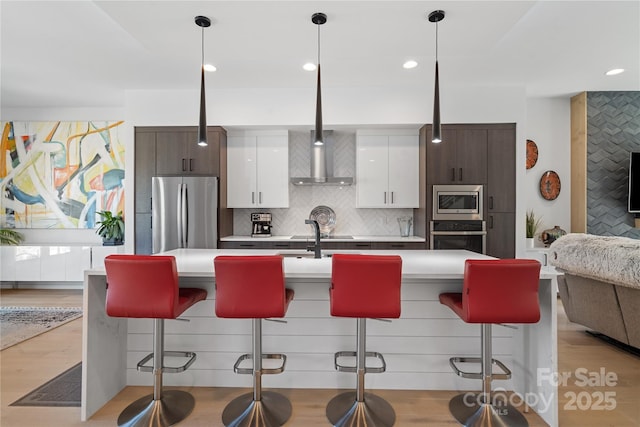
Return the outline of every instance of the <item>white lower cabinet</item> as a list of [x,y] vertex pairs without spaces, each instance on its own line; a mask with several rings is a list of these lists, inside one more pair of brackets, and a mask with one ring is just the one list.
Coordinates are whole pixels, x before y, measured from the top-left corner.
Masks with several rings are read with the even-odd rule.
[[227,208],[289,208],[288,131],[250,131],[237,133],[229,133],[227,140]]
[[84,272],[88,269],[104,269],[104,258],[110,254],[124,252],[124,246],[89,246],[69,245],[65,246],[49,245],[23,245],[19,246],[0,246],[0,281],[7,282],[82,282],[84,278]]
[[356,207],[361,208],[419,208],[419,139],[418,130],[358,130],[357,135],[356,162],[356,192],[357,196]]

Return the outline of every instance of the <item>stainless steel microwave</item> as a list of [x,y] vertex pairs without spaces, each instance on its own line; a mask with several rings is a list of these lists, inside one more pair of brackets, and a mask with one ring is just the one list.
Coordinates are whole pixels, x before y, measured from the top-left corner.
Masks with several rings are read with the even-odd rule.
[[433,185],[433,220],[483,220],[483,185]]

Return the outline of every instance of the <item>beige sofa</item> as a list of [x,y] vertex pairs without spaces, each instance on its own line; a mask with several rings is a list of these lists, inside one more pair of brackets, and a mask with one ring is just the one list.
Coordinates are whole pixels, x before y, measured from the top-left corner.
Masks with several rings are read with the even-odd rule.
[[558,287],[565,311],[570,321],[578,323],[633,347],[640,348],[640,240],[622,237],[598,236],[575,233],[561,237],[550,246],[549,263],[565,274],[558,277]]

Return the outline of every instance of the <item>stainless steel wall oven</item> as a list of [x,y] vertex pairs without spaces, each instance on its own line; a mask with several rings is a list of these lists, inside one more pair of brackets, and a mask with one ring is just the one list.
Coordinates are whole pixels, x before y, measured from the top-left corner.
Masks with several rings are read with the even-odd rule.
[[461,221],[430,221],[430,249],[445,249],[462,249],[484,254],[486,254],[486,222],[473,220],[467,221],[459,220]]

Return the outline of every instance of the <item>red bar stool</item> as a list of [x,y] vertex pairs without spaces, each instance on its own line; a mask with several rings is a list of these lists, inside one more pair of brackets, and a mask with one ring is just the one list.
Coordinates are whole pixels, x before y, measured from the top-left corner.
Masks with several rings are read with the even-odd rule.
[[[394,255],[374,255],[334,254],[332,258],[332,272],[330,294],[331,316],[357,318],[357,344],[355,352],[342,351],[334,354],[334,364],[337,371],[357,373],[357,386],[355,391],[347,392],[335,396],[328,404],[326,410],[327,419],[335,426],[346,426],[353,427],[392,426],[395,421],[395,412],[390,404],[382,398],[371,393],[365,393],[365,373],[380,373],[386,371],[386,364],[383,355],[379,353],[366,351],[366,318],[399,318],[401,310],[400,297],[402,258]],[[356,366],[345,366],[338,363],[339,357],[356,357]],[[366,367],[366,357],[377,358],[381,363],[381,367]]]
[[[240,356],[234,365],[234,373],[253,375],[253,392],[242,395],[231,401],[224,409],[222,419],[225,426],[258,426],[262,427],[281,426],[290,418],[292,411],[291,403],[284,395],[271,391],[262,391],[262,374],[278,374],[284,371],[287,356],[283,354],[262,354],[262,319],[284,317],[288,307],[294,296],[294,290],[286,289],[283,271],[283,257],[278,255],[268,256],[218,256],[214,258],[216,293],[215,311],[219,318],[253,318],[252,339],[252,353]],[[281,359],[282,363],[279,368],[266,369],[262,367],[262,359]],[[248,359],[253,361],[253,368],[239,368],[241,362]]]
[[[537,260],[519,259],[493,259],[491,260],[466,260],[462,293],[442,293],[439,297],[440,302],[453,310],[465,323],[481,323],[481,357],[454,357],[450,359],[450,364],[456,374],[464,378],[482,379],[482,392],[478,395],[462,394],[454,397],[449,404],[450,412],[464,426],[528,426],[528,422],[522,414],[504,399],[493,399],[491,392],[491,383],[493,379],[511,379],[511,371],[501,362],[492,358],[491,337],[491,325],[507,323],[537,323],[540,318],[538,291],[541,264]],[[479,373],[462,372],[455,363],[479,363],[481,368]],[[503,374],[493,374],[494,363],[502,370]]]
[[[106,303],[106,313],[112,317],[137,318],[149,318],[154,320],[153,343],[153,352],[141,360],[137,365],[138,370],[144,372],[154,372],[153,393],[136,400],[124,409],[119,416],[117,425],[130,427],[155,426],[171,426],[185,419],[195,407],[195,400],[190,393],[178,390],[163,391],[162,384],[163,373],[176,373],[185,371],[196,360],[196,354],[192,352],[164,351],[164,320],[176,318],[194,304],[206,298],[207,290],[192,288],[179,288],[179,284],[175,259],[171,256],[125,255],[109,255],[105,260],[107,286]],[[176,367],[164,367],[164,356],[189,358],[184,365]],[[152,359],[152,366],[144,365]]]

